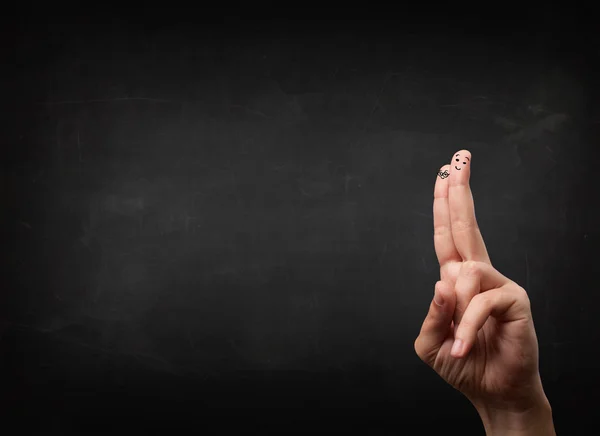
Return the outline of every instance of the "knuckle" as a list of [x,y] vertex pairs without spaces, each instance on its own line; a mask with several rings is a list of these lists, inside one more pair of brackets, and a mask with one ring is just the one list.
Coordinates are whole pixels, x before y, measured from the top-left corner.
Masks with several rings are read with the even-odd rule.
[[480,293],[476,295],[475,295],[472,300],[472,304],[480,306],[478,305],[480,305],[485,303],[489,298],[489,296],[484,293]]
[[474,323],[467,317],[463,317],[463,318],[460,323],[459,327],[462,332],[471,332],[474,328]]
[[516,284],[515,285],[515,292],[517,300],[525,307],[529,309],[531,306],[531,302],[528,294],[524,288]]
[[[455,304],[462,306],[462,302],[461,300],[468,298],[467,304],[470,300],[472,299],[467,297],[472,297],[470,290],[459,284],[455,286],[454,291],[457,299],[457,303]],[[466,310],[466,307],[461,308]]]
[[414,348],[415,352],[419,358],[423,359],[424,358],[423,347],[422,349],[420,338],[421,340],[421,336],[420,335],[415,339],[414,344]]
[[481,267],[477,261],[469,260],[470,261],[465,261],[462,268],[464,274],[470,276],[474,276],[480,273],[481,269]]
[[477,223],[472,220],[466,219],[464,220],[456,220],[452,222],[452,230],[455,232],[462,232],[471,231],[475,229],[477,229]]
[[519,296],[528,297],[527,291],[521,286],[517,284],[514,285],[516,292],[517,292]]
[[477,294],[474,298],[473,296],[473,301],[476,306],[479,310],[486,309],[494,304],[495,299],[498,296],[492,297],[489,293],[485,292],[483,293]]
[[502,289],[499,289],[499,290],[489,297],[489,303],[490,308],[492,308],[497,305],[506,298],[506,290]]
[[440,224],[434,226],[434,236],[444,236],[450,233],[450,228],[446,225]]

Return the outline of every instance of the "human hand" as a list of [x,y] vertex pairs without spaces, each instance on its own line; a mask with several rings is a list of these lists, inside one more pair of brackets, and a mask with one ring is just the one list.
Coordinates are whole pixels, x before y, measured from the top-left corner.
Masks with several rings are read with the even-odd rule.
[[469,183],[471,162],[471,153],[467,150],[461,150],[454,154],[450,165],[443,166],[436,181],[434,193],[434,245],[440,268],[440,279],[435,286],[434,298],[415,343],[416,354],[451,385],[463,393],[473,404],[481,416],[488,434],[554,434],[550,406],[543,390],[538,367],[538,344],[527,294],[523,288],[497,271],[492,265],[475,216],[474,203]]

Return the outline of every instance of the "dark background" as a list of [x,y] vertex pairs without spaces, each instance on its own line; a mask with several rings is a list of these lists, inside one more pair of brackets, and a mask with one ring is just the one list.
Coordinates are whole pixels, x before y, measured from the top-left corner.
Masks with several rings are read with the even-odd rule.
[[598,243],[595,147],[600,121],[596,87],[598,42],[584,10],[573,12],[554,7],[467,12],[425,11],[398,14],[365,5],[348,19],[291,10],[287,17],[257,19],[247,11],[198,13],[151,10],[52,15],[27,13],[3,18],[3,62],[1,93],[3,281],[1,290],[0,333],[2,412],[8,420],[44,433],[87,432],[184,427],[191,431],[223,431],[226,426],[279,433],[360,430],[366,434],[428,434],[461,430],[471,435],[484,433],[473,407],[417,358],[412,347],[440,276],[432,244],[432,195],[437,170],[461,147],[473,152],[472,186],[479,222],[495,268],[528,289],[539,339],[542,377],[560,435],[584,434],[597,397],[598,290],[592,280]]

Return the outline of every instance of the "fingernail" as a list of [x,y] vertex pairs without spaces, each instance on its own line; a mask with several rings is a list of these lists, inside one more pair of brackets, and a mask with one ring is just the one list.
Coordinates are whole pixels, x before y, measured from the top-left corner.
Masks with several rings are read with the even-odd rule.
[[439,306],[443,306],[444,302],[444,298],[440,295],[438,289],[437,291],[437,287],[434,291],[434,302]]
[[452,357],[460,357],[462,353],[464,346],[464,342],[460,339],[455,339],[451,352]]

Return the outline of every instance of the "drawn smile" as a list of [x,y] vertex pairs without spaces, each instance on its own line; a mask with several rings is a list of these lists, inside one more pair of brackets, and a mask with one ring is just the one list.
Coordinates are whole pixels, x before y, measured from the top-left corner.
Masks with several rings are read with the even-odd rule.
[[455,169],[460,170],[462,169],[460,168],[459,168],[456,166],[455,165]]

